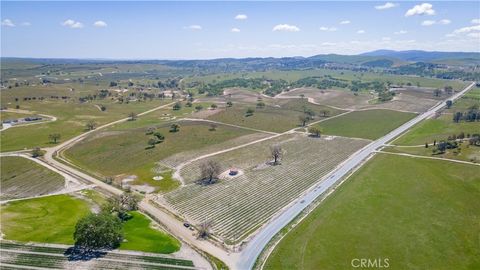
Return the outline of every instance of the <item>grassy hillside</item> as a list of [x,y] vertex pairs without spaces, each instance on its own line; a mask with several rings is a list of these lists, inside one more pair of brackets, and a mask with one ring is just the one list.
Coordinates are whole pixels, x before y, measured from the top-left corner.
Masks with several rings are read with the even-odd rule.
[[99,173],[105,176],[113,176],[122,174],[137,175],[140,182],[150,184],[162,189],[164,188],[171,189],[171,186],[163,187],[164,181],[153,181],[152,177],[156,175],[152,170],[156,168],[156,162],[182,151],[190,151],[230,140],[243,135],[251,134],[251,131],[222,125],[218,125],[215,131],[210,130],[209,124],[198,122],[178,122],[180,128],[178,132],[169,132],[171,123],[162,123],[157,120],[157,124],[150,126],[158,128],[156,130],[165,136],[164,142],[157,144],[153,149],[146,149],[148,140],[154,136],[146,134],[147,127],[135,127],[135,121],[129,121],[107,131],[100,132],[76,144],[64,153],[67,158],[83,168]]
[[[304,107],[313,111],[316,115],[316,120],[321,119],[323,110],[329,111],[329,116],[333,116],[343,112],[343,111],[320,105],[315,105],[298,99],[289,101],[284,104],[276,106],[267,106],[263,108],[255,108],[254,103],[252,106],[240,105],[235,105],[232,107],[212,115],[208,119],[257,129],[275,132],[284,132],[293,128],[300,126],[299,116],[304,115]],[[250,116],[246,116],[246,112],[248,108],[252,108],[255,112]]]
[[424,160],[386,155],[378,155],[350,178],[284,238],[275,249],[267,261],[265,269],[350,269],[353,258],[389,259],[389,269],[475,269],[480,267],[480,251],[478,241],[478,224],[480,220],[480,167],[433,160]]
[[41,124],[29,126],[11,128],[1,132],[1,151],[9,151],[20,150],[26,148],[32,148],[37,146],[44,147],[51,146],[48,135],[54,133],[59,133],[61,136],[61,142],[80,134],[86,131],[86,123],[91,120],[95,121],[99,125],[103,124],[127,117],[130,112],[139,113],[167,103],[167,101],[155,100],[146,102],[132,102],[129,104],[106,104],[107,110],[103,112],[98,109],[95,105],[102,104],[99,102],[78,104],[80,103],[68,103],[52,101],[30,102],[21,105],[21,109],[28,110],[38,113],[48,114],[57,117],[57,121]]

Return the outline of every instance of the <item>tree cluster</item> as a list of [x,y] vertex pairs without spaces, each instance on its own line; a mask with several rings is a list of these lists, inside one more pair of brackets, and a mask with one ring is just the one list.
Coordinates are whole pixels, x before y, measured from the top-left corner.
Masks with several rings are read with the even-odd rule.
[[471,106],[466,112],[455,112],[453,115],[453,121],[456,123],[458,123],[462,121],[469,122],[471,122],[480,121],[480,111],[478,105],[473,105],[475,106]]
[[94,250],[112,249],[117,247],[121,244],[123,237],[122,222],[123,222],[131,218],[129,211],[133,211],[138,209],[138,199],[131,193],[125,193],[118,197],[112,197],[108,199],[106,203],[102,205],[100,213],[92,213],[79,220],[76,225],[73,237],[75,241],[75,246],[86,252],[96,251]]

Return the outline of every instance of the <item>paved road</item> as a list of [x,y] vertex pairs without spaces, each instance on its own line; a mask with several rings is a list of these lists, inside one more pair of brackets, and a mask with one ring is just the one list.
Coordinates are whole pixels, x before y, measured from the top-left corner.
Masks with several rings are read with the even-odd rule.
[[[235,269],[252,269],[257,258],[273,236],[274,236],[317,198],[347,175],[380,147],[403,133],[421,121],[430,117],[445,106],[445,102],[443,100],[433,107],[428,111],[412,119],[383,137],[371,143],[354,154],[333,171],[323,178],[323,180],[311,191],[298,199],[296,202],[275,218],[251,239],[241,253],[236,265]],[[472,83],[463,90],[448,99],[454,100],[460,97],[472,88],[476,83]]]
[[[237,254],[230,254],[223,249],[214,245],[208,241],[199,240],[192,232],[183,226],[183,222],[171,215],[153,205],[148,197],[140,202],[139,208],[146,213],[154,217],[170,232],[178,238],[198,248],[207,252],[225,262],[230,266],[235,264],[236,260]],[[81,181],[91,183],[103,190],[115,195],[121,195],[124,191],[111,185],[110,185],[71,166],[60,162],[53,158],[56,154],[67,149],[84,138],[91,133],[122,122],[128,121],[128,117],[101,126],[94,130],[86,132],[80,135],[51,148],[47,148],[44,157],[46,163],[58,171],[65,173]],[[142,113],[138,114],[138,117],[166,107],[172,106],[175,102],[160,106]]]

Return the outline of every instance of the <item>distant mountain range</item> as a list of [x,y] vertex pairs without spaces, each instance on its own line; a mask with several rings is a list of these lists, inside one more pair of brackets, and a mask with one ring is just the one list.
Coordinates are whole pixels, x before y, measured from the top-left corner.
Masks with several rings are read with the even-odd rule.
[[95,64],[108,63],[130,63],[161,64],[167,66],[208,73],[217,72],[254,71],[260,71],[276,69],[282,70],[299,69],[308,69],[321,67],[327,65],[336,65],[339,69],[343,66],[350,68],[401,68],[403,69],[412,67],[425,69],[425,65],[440,64],[452,65],[453,66],[480,65],[480,52],[443,52],[414,50],[404,51],[382,50],[375,51],[354,55],[324,54],[315,55],[310,57],[288,57],[278,58],[270,57],[262,58],[258,57],[254,58],[224,58],[205,60],[124,60],[80,59],[36,59],[1,57],[3,65],[9,61],[24,62],[28,62],[47,65],[64,64],[80,64],[91,63]]
[[405,51],[383,50],[378,50],[361,54],[361,56],[388,57],[395,58],[406,61],[417,62],[431,62],[447,60],[467,60],[480,61],[480,53],[476,52],[446,52],[432,51],[410,50]]

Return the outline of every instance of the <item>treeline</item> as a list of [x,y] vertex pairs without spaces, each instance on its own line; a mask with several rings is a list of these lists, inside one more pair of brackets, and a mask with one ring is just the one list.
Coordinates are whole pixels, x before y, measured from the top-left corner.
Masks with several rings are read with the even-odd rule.
[[265,90],[268,86],[268,82],[261,78],[254,78],[250,79],[240,78],[224,80],[223,81],[204,84],[200,85],[198,90],[201,95],[205,93],[209,96],[213,96],[222,95],[225,88],[237,87],[248,88],[255,90]]
[[469,122],[471,122],[480,121],[480,113],[478,105],[473,105],[465,112],[455,112],[453,115],[453,121],[456,123],[458,123],[462,121]]
[[[42,97],[34,97],[36,96],[30,97],[23,97],[22,100],[25,101],[39,100],[42,101],[46,98],[48,98],[56,100],[61,100],[59,99],[65,100],[71,98],[68,96],[58,96],[52,95],[48,97],[40,96]],[[20,99],[16,97],[15,98],[15,102],[18,102]]]
[[250,78],[252,79],[240,78],[232,79],[205,84],[197,83],[191,83],[187,86],[193,87],[197,87],[200,94],[206,93],[209,96],[213,96],[222,95],[225,88],[238,87],[247,88],[255,90],[261,90],[265,95],[274,96],[282,92],[291,88],[306,87],[315,87],[321,89],[326,89],[335,87],[340,88],[347,88],[349,85],[346,80],[337,79],[327,75],[324,77],[306,77],[290,83],[282,79],[274,80],[262,78]]
[[324,78],[320,77],[308,77],[300,79],[296,81],[291,84],[292,87],[315,87],[321,89],[325,89],[337,87],[338,88],[348,88],[349,85],[346,80],[338,79],[333,77],[327,74]]
[[[470,146],[480,146],[480,134],[476,133],[472,134],[467,133],[466,135],[463,131],[458,134],[453,134],[449,136],[446,140],[442,140],[437,143],[436,139],[433,143],[434,148],[432,150],[433,154],[444,154],[448,149],[453,150],[458,152],[461,150],[460,147],[463,141],[467,140]],[[428,148],[428,142],[424,146]]]

